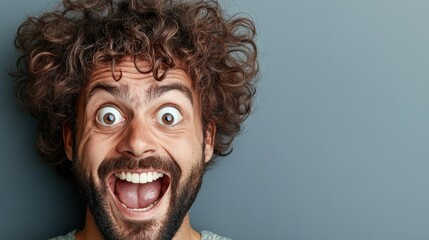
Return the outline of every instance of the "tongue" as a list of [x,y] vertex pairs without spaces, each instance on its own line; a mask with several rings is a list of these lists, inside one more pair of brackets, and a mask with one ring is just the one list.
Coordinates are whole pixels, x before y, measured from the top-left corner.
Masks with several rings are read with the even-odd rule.
[[160,194],[161,188],[161,179],[149,183],[143,184],[136,184],[121,180],[117,179],[115,189],[115,193],[121,202],[129,208],[133,209],[142,208],[146,208],[157,200]]

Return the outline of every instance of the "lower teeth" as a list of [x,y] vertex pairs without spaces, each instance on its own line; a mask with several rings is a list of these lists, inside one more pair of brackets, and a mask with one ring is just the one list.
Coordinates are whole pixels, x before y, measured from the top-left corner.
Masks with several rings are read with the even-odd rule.
[[141,211],[139,212],[147,211],[153,208],[159,201],[158,199],[157,201],[144,208],[129,208],[124,204],[122,203],[123,206],[130,210],[135,211]]

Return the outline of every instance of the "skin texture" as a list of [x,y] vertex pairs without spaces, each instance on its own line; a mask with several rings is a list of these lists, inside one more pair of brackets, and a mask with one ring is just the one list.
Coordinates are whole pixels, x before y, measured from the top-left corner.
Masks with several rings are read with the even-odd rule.
[[[183,186],[197,164],[203,166],[209,162],[213,155],[213,150],[215,130],[212,124],[208,124],[207,128],[203,130],[200,101],[193,90],[190,78],[183,70],[177,68],[168,71],[164,80],[158,81],[154,79],[152,73],[145,74],[138,71],[135,66],[133,61],[127,59],[116,67],[117,74],[121,74],[121,78],[118,82],[113,79],[110,66],[99,67],[93,73],[88,85],[80,95],[77,106],[77,117],[75,134],[66,124],[63,129],[63,137],[65,145],[65,151],[69,160],[79,159],[83,174],[91,177],[95,186],[99,188],[109,185],[108,179],[114,173],[109,173],[105,179],[99,179],[99,167],[106,159],[127,158],[131,161],[154,157],[160,157],[174,161],[181,173],[177,180],[177,187]],[[136,213],[130,210],[124,210],[117,202],[111,191],[107,190],[103,196],[107,203],[105,209],[113,223],[120,233],[126,231],[123,221],[141,221],[152,220],[156,222],[163,222],[168,212],[174,190],[170,185],[161,201],[152,209],[146,212]],[[84,229],[76,234],[77,239],[101,239],[102,237],[92,213],[88,210]],[[182,224],[173,239],[200,239],[199,233],[193,230],[187,213]],[[162,115],[171,112],[176,119],[171,126],[162,121]],[[155,86],[169,86],[171,88],[158,94],[154,91],[149,91]],[[115,121],[104,121],[107,112],[114,112]],[[123,93],[107,90],[106,86],[121,89]],[[146,62],[138,62],[139,69],[145,69]],[[149,235],[154,236],[159,229],[157,225]],[[150,170],[139,168],[139,172]],[[203,174],[203,168],[199,168],[200,173]]]

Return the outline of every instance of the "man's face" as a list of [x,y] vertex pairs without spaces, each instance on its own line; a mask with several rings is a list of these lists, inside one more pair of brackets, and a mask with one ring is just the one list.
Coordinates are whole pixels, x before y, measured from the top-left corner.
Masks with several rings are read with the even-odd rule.
[[[193,90],[191,81],[186,73],[179,69],[170,70],[162,81],[156,81],[151,74],[143,74],[136,69],[133,61],[125,61],[115,69],[123,75],[119,81],[113,80],[110,66],[97,68],[78,102],[76,132],[72,133],[70,129],[65,128],[64,135],[66,152],[69,159],[73,159],[75,173],[87,199],[89,207],[99,229],[105,238],[118,239],[171,239],[174,235],[191,205],[201,184],[205,163],[211,159],[213,151],[213,128],[203,134],[199,99]],[[145,62],[140,62],[139,68],[144,70]]]

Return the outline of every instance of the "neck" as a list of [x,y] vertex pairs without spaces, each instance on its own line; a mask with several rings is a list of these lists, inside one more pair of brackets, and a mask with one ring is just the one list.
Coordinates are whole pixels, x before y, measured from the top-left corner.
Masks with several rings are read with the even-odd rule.
[[86,219],[84,228],[80,231],[77,231],[75,235],[76,240],[85,240],[94,239],[94,240],[98,239],[102,239],[102,236],[97,227],[94,219],[88,208],[87,207],[86,214]]
[[[101,234],[98,229],[94,219],[88,208],[87,207],[86,215],[86,219],[84,228],[80,231],[77,231],[75,235],[76,240],[92,240],[103,239]],[[190,224],[189,212],[185,217],[181,226],[172,240],[181,240],[185,239],[194,240],[200,240],[201,237],[199,232],[195,231]]]
[[185,217],[181,226],[174,237],[173,236],[173,240],[181,240],[185,239],[196,240],[200,240],[201,237],[199,232],[195,231],[190,224],[189,213],[185,216]]

